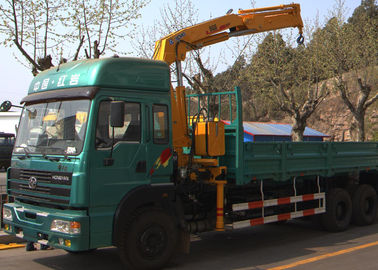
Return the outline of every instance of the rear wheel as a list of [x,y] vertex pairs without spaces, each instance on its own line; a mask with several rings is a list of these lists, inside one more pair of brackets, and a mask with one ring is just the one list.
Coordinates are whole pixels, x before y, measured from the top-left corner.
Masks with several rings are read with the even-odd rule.
[[327,195],[326,208],[326,212],[321,217],[321,223],[324,228],[329,231],[334,232],[338,232],[343,231],[347,229],[350,223],[352,214],[352,202],[349,193],[345,190],[340,188],[336,188],[331,190]]
[[372,186],[364,184],[358,187],[353,196],[352,204],[353,208],[352,220],[354,224],[359,225],[369,225],[375,222],[377,212],[377,194],[375,190]]
[[174,253],[177,246],[178,230],[173,218],[161,209],[152,208],[148,208],[136,212],[127,224],[123,230],[119,245],[120,256],[122,261],[128,268],[135,269],[158,269],[164,266],[171,258]]

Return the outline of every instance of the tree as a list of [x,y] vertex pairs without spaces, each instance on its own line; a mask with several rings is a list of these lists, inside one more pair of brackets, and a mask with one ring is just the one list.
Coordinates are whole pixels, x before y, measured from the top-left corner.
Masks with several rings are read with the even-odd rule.
[[[142,27],[140,31],[141,33],[133,43],[134,47],[138,51],[140,56],[149,58],[153,55],[154,45],[155,41],[174,32],[198,23],[198,10],[194,5],[192,0],[175,0],[173,4],[166,4],[160,11],[160,19],[154,22],[154,26],[146,28]],[[206,53],[209,49],[200,49],[191,51],[187,54],[185,62],[183,62],[183,76],[190,87],[190,90],[197,93],[201,93],[217,91],[214,81],[215,80],[214,73],[215,68],[211,67],[210,61],[210,57],[206,57]],[[175,64],[172,64],[171,72],[173,77],[176,77],[175,68]]]
[[243,119],[246,121],[267,121],[270,107],[270,99],[264,93],[258,85],[258,83],[255,78],[254,73],[247,61],[245,55],[241,54],[232,65],[224,71],[219,73],[215,77],[215,81],[216,89],[220,89],[222,91],[233,89],[234,86],[239,86],[241,90],[243,106]]
[[292,141],[302,141],[307,120],[325,98],[328,94],[327,85],[320,83],[320,66],[318,57],[318,47],[314,45],[307,47],[301,46],[294,48],[287,46],[281,35],[269,33],[258,47],[257,53],[253,56],[250,71],[254,73],[257,84],[266,95],[271,98],[273,102],[278,108],[291,117],[293,125],[292,132]]
[[[31,66],[34,75],[53,66],[53,63],[65,62],[69,59],[78,60],[82,48],[84,48],[86,58],[97,58],[104,54],[106,49],[115,52],[119,37],[123,38],[128,34],[125,29],[133,29],[133,23],[140,15],[140,9],[147,4],[149,0],[131,0],[127,1],[113,0],[86,1],[82,0],[54,0],[8,0],[0,4],[0,13],[3,19],[3,23],[0,27],[1,43],[6,46],[16,46]],[[72,47],[77,47],[74,51],[70,51]]]
[[358,24],[367,17],[371,19],[377,19],[378,12],[378,8],[376,4],[375,5],[376,0],[361,0],[361,4],[354,11],[352,15],[348,20],[348,23],[356,25]]
[[[378,63],[377,51],[377,45],[376,41],[378,37],[377,32],[377,6],[371,1],[362,1],[362,4],[354,12],[348,23],[344,23],[340,15],[331,18],[315,38],[321,40],[324,63],[330,77],[334,77],[334,87],[338,92],[342,100],[352,114],[353,120],[351,123],[351,132],[356,131],[356,141],[365,141],[365,118],[366,110],[378,100],[376,67]],[[341,9],[340,2],[337,10]],[[336,15],[343,12],[336,12]]]

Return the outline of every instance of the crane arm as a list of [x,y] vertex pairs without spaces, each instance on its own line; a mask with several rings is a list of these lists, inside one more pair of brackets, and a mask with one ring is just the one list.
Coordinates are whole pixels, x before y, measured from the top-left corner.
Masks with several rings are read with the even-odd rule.
[[181,61],[185,60],[187,52],[224,41],[234,36],[240,36],[289,27],[297,27],[301,36],[297,39],[303,42],[302,32],[303,24],[300,13],[300,8],[299,4],[290,4],[264,8],[260,8],[244,10],[239,10],[238,14],[230,14],[209,20],[196,25],[191,26],[170,34],[155,42],[155,49],[153,59],[165,61],[169,65],[176,61],[178,86],[174,89],[171,85],[172,131],[172,142],[174,150],[177,154],[179,167],[186,167],[189,161],[189,156],[183,153],[183,147],[191,147],[192,141],[188,133],[187,112],[185,94],[185,88],[182,81]]
[[[180,171],[181,178],[186,178],[186,173],[189,173],[188,178],[195,181],[200,174],[199,171],[195,172],[192,168],[196,147],[192,138],[196,138],[196,132],[194,127],[190,138],[188,128],[187,109],[185,95],[185,87],[182,80],[181,61],[185,60],[187,52],[227,40],[231,37],[251,34],[290,27],[298,27],[300,35],[297,41],[303,42],[302,32],[303,24],[300,14],[300,6],[297,4],[291,4],[265,8],[243,10],[239,10],[238,14],[228,14],[175,32],[159,40],[155,44],[155,49],[153,59],[165,61],[169,65],[176,61],[177,81],[177,86],[174,90],[171,84],[171,90],[170,88],[172,120],[172,145],[177,158],[177,166]],[[212,175],[207,179],[209,183],[217,184],[217,209],[216,230],[220,231],[224,230],[223,210],[224,204],[224,185],[226,181],[216,179],[220,177],[223,179],[227,167],[218,165],[218,160],[207,157],[196,160],[196,166]],[[184,152],[184,147],[190,147],[190,154]],[[208,139],[206,139],[206,148],[207,150]],[[223,132],[222,139],[226,138]]]
[[165,61],[169,65],[176,61],[181,61],[185,60],[187,52],[228,40],[230,37],[246,35],[258,33],[273,30],[291,27],[296,27],[299,29],[300,37],[298,40],[302,39],[302,32],[303,24],[300,13],[300,4],[290,4],[288,5],[281,5],[272,7],[243,10],[239,10],[237,14],[229,14],[200,23],[180,30],[170,34],[160,40],[156,41],[153,59]]

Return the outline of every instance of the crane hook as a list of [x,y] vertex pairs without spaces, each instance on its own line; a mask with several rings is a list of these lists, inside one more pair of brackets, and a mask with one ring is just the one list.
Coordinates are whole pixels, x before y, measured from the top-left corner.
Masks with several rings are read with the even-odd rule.
[[297,43],[300,45],[302,45],[304,42],[304,38],[302,34],[301,33],[297,39]]

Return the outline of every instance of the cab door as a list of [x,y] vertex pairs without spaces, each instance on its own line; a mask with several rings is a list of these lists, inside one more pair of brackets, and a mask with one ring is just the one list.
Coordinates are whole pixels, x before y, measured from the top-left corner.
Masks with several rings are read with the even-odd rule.
[[89,158],[90,162],[90,177],[89,181],[90,189],[90,207],[91,229],[91,248],[111,244],[111,237],[114,213],[119,203],[126,194],[135,187],[149,183],[146,158],[147,158],[147,147],[143,133],[146,128],[145,117],[143,110],[144,104],[137,99],[127,98],[115,98],[113,100],[124,102],[124,125],[121,127],[111,127],[110,122],[110,107],[111,101],[108,99],[100,100],[97,107],[97,112],[94,144]]

